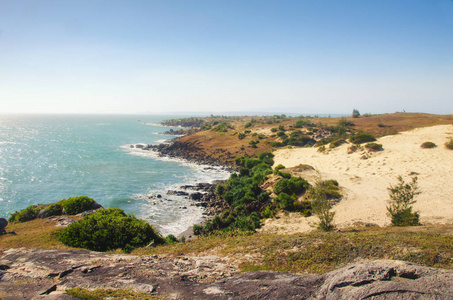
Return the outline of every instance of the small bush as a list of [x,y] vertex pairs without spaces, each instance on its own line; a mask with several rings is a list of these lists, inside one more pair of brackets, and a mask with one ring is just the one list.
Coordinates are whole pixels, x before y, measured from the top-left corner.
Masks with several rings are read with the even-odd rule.
[[248,128],[252,126],[252,123],[251,122],[247,122],[244,126],[244,128]]
[[279,181],[274,187],[274,191],[276,194],[285,193],[289,195],[296,194],[300,194],[306,191],[306,190],[309,186],[308,182],[304,179],[300,177],[293,177],[289,179],[284,178]]
[[284,167],[282,164],[278,164],[280,165],[277,165],[274,169],[273,173],[275,174],[279,174],[279,173],[281,169],[285,169],[285,165]]
[[57,216],[62,215],[63,211],[63,207],[61,203],[59,202],[48,205],[49,206],[45,207],[45,216],[48,217],[53,216]]
[[131,215],[126,215],[123,210],[119,209],[110,208],[108,209],[102,209],[93,214],[85,216],[83,219],[70,225],[59,233],[59,240],[66,245],[73,247],[89,249],[95,251],[106,251],[120,248],[125,252],[129,252],[137,247],[144,246],[154,240],[155,243],[163,243],[164,239],[154,231],[153,227],[145,221],[138,219]]
[[429,142],[424,142],[420,147],[424,149],[429,149],[437,147],[437,145],[435,143],[431,142],[427,141]]
[[335,148],[345,143],[345,140],[341,138],[339,139],[338,139],[330,143],[329,147],[331,148]]
[[269,205],[264,208],[264,209],[261,213],[261,217],[264,218],[271,218],[275,216],[276,214],[276,210],[271,207],[273,206]]
[[275,132],[274,133],[278,131],[278,129],[274,127],[275,128],[271,128],[271,132]]
[[400,175],[398,178],[398,184],[394,186],[390,185],[388,189],[390,198],[389,203],[387,207],[388,214],[391,218],[391,224],[394,226],[413,226],[420,225],[419,220],[419,212],[412,212],[412,205],[417,201],[414,200],[415,196],[420,194],[420,193],[417,181],[418,179],[417,177],[413,177],[411,183],[405,183],[402,177]]
[[331,231],[335,228],[334,221],[335,212],[331,212],[332,206],[328,199],[328,190],[326,187],[326,182],[319,179],[315,185],[315,186],[311,188],[310,195],[312,200],[311,201],[312,213],[319,218],[319,222],[317,225],[318,229],[325,231]]
[[245,138],[246,137],[245,133],[239,133],[238,136],[239,139],[241,140]]
[[78,196],[80,197],[75,197],[67,199],[68,200],[63,200],[62,205],[64,210],[66,214],[71,215],[75,215],[79,213],[83,212],[92,208],[95,201],[92,199],[88,197],[84,196]]
[[383,149],[382,144],[373,143],[369,143],[365,145],[365,148],[369,150],[369,151],[373,151],[377,152],[378,151],[382,151]]
[[357,133],[353,136],[350,139],[351,142],[355,144],[359,144],[372,142],[376,141],[376,138],[372,135],[368,133],[362,132],[358,132],[360,133]]
[[326,152],[326,148],[324,144],[323,146],[320,146],[317,151],[321,153],[325,153]]
[[294,210],[295,206],[295,203],[297,199],[295,195],[290,196],[290,195],[284,192],[281,192],[274,200],[278,207],[285,210]]
[[445,147],[450,150],[453,150],[453,138],[449,138],[449,141],[445,143]]
[[14,223],[15,222],[24,222],[32,220],[36,218],[40,210],[40,208],[36,205],[32,205],[18,212],[13,213],[8,220],[8,222]]

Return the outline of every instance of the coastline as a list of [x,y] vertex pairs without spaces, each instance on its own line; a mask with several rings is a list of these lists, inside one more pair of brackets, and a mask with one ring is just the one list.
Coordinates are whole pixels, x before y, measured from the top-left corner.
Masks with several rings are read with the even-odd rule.
[[178,239],[183,238],[193,238],[193,225],[201,225],[224,210],[224,202],[216,196],[215,191],[217,185],[223,183],[229,176],[234,169],[230,165],[226,165],[219,161],[203,155],[202,151],[195,156],[190,152],[194,149],[189,145],[179,142],[179,136],[166,142],[157,145],[133,144],[128,147],[134,148],[155,153],[158,158],[181,162],[189,165],[193,165],[201,169],[201,172],[213,172],[217,171],[222,172],[226,172],[224,179],[218,179],[212,178],[206,182],[192,182],[182,185],[175,189],[167,188],[165,195],[157,195],[164,200],[167,195],[183,197],[189,201],[188,205],[194,205],[202,209],[202,220],[189,225],[185,230],[175,235]]

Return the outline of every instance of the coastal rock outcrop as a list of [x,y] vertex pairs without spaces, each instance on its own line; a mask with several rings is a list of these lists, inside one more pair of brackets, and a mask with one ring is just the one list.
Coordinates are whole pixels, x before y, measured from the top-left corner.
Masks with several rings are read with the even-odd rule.
[[10,249],[0,253],[0,297],[5,300],[20,299],[74,299],[63,294],[64,290],[74,287],[89,289],[103,288],[108,289],[121,289],[125,288],[153,295],[167,297],[171,299],[361,299],[453,299],[453,270],[430,268],[406,262],[386,260],[370,261],[360,261],[334,271],[319,275],[306,275],[266,271],[239,273],[236,267],[230,264],[228,259],[215,256],[186,256],[181,253],[176,257],[161,255],[141,256],[101,253],[82,250],[66,250]]
[[6,234],[6,230],[5,229],[8,224],[8,221],[6,219],[2,218],[0,218],[0,235],[5,234]]

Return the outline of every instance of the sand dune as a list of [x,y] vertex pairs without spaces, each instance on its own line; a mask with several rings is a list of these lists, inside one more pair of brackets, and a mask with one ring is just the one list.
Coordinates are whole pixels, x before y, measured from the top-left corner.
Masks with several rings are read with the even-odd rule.
[[[346,144],[331,150],[326,154],[319,153],[316,148],[285,149],[275,152],[275,164],[282,164],[288,168],[303,164],[311,165],[320,173],[323,179],[336,179],[342,188],[343,198],[340,203],[334,206],[335,216],[335,223],[339,228],[364,223],[371,223],[381,226],[390,225],[390,220],[386,213],[386,205],[389,198],[387,189],[389,185],[397,183],[397,176],[401,175],[407,181],[415,174],[419,179],[419,184],[422,194],[416,197],[417,202],[414,206],[415,210],[420,212],[422,224],[440,224],[453,222],[453,151],[446,149],[444,145],[448,138],[453,136],[453,125],[442,125],[425,128],[420,128],[390,136],[381,137],[377,142],[383,145],[384,150],[368,154],[369,159],[363,159],[362,155],[367,155],[367,151],[360,151],[350,154],[346,153],[350,145]],[[295,213],[272,220],[267,220],[261,231],[266,232],[305,232],[313,229],[310,225],[317,221],[314,217],[304,218]],[[426,141],[434,142],[438,147],[431,149],[423,149],[419,146]],[[312,180],[315,175],[313,171],[301,175]]]

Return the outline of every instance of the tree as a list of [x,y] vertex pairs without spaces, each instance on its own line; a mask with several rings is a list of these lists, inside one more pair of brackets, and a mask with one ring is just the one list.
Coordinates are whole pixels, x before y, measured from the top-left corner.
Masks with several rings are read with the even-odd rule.
[[354,118],[359,118],[360,117],[360,113],[357,109],[353,109],[352,116]]
[[412,205],[417,201],[413,198],[421,193],[418,186],[418,177],[412,177],[412,181],[406,184],[402,177],[403,176],[398,176],[398,184],[394,186],[390,185],[388,189],[390,198],[387,208],[388,214],[391,218],[391,222],[393,226],[415,226],[420,225],[419,218],[420,217],[419,212],[412,212]]
[[317,224],[318,228],[324,231],[331,231],[336,228],[333,222],[335,214],[336,213],[331,211],[332,207],[329,201],[328,196],[328,190],[324,182],[319,178],[314,186],[311,190],[311,196],[312,198],[311,203],[312,209],[312,213],[318,217],[320,222]]

